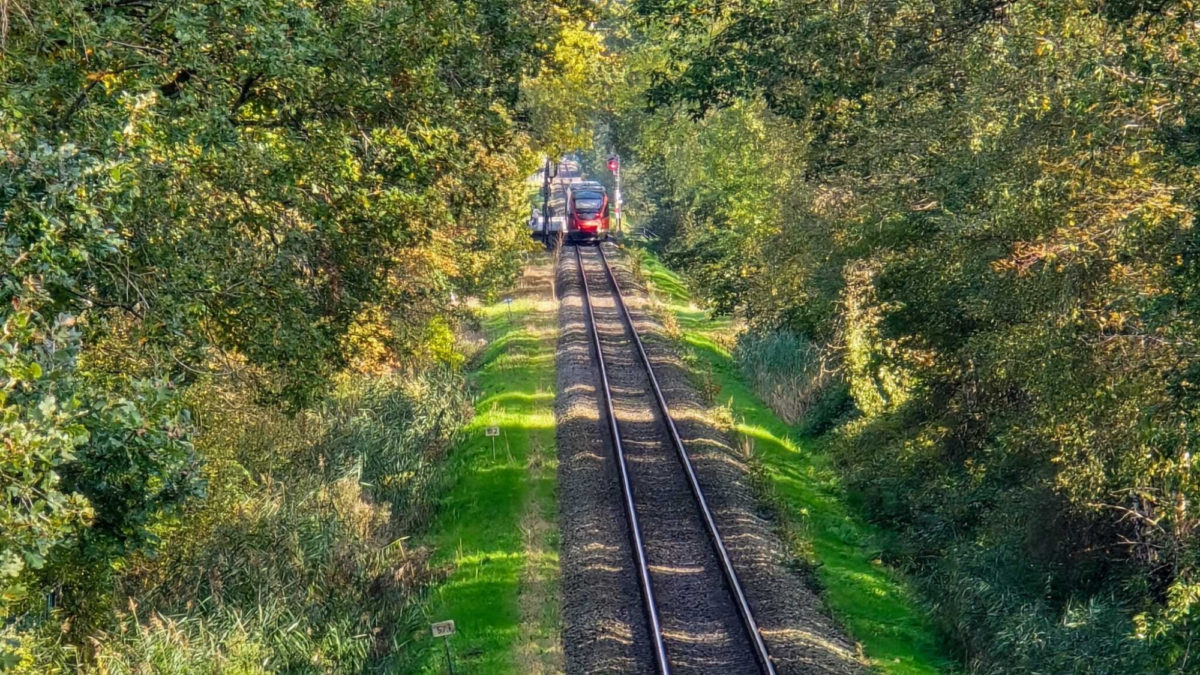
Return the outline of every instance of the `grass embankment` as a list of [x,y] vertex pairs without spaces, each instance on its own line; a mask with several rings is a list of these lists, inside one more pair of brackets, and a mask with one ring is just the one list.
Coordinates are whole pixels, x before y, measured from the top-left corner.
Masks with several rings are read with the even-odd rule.
[[[449,568],[449,577],[432,591],[427,614],[430,621],[454,619],[458,632],[450,641],[457,675],[520,673],[526,675],[560,672],[558,536],[555,488],[556,462],[553,409],[555,380],[554,352],[558,311],[549,289],[550,267],[548,262],[526,273],[510,305],[502,302],[481,308],[480,314],[488,345],[477,358],[472,378],[480,397],[463,445],[452,454],[457,482],[443,500],[437,520],[424,541],[435,550],[433,564]],[[446,672],[441,640],[428,642],[422,660],[424,673]],[[484,433],[488,426],[499,426],[500,432],[494,443]]]
[[861,646],[869,662],[879,671],[891,675],[926,675],[956,671],[924,609],[899,575],[879,561],[879,532],[855,514],[818,439],[800,440],[798,431],[785,423],[755,394],[739,372],[727,347],[735,327],[729,319],[710,318],[707,312],[693,304],[682,281],[653,255],[643,250],[631,250],[631,255],[638,256],[641,272],[652,287],[660,309],[674,317],[685,354],[701,374],[703,388],[731,407],[738,434],[751,441],[762,482],[760,491],[787,530],[799,539],[795,554],[811,566],[828,609]]

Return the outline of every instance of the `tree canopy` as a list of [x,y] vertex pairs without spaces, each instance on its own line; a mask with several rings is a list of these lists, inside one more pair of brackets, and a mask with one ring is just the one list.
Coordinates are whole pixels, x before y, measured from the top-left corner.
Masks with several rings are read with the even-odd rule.
[[560,41],[593,11],[587,3],[484,0],[463,2],[235,0],[181,2],[153,0],[11,0],[0,4],[0,451],[0,484],[8,497],[0,508],[0,620],[14,620],[55,599],[78,604],[126,555],[150,549],[181,505],[203,493],[190,416],[177,393],[206,378],[239,382],[259,400],[297,409],[321,397],[340,371],[376,366],[411,367],[440,339],[455,296],[486,295],[513,277],[527,238],[520,219],[524,178],[537,162],[536,150],[562,143],[552,132],[532,138],[521,88],[552,62]]
[[630,20],[641,36],[640,52],[627,61],[628,80],[654,112],[632,109],[613,137],[644,165],[647,215],[667,239],[666,252],[722,310],[742,312],[756,334],[782,330],[822,345],[857,413],[839,424],[839,454],[847,477],[875,518],[906,535],[891,555],[924,578],[946,626],[979,673],[1194,671],[1198,485],[1194,468],[1197,353],[1196,174],[1197,11],[1191,2],[991,0],[708,3],[689,0],[638,0]]

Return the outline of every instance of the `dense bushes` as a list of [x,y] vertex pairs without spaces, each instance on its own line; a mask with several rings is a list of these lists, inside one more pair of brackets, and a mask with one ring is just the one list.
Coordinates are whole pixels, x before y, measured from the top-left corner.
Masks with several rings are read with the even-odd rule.
[[902,534],[888,556],[921,578],[947,631],[956,636],[971,670],[983,673],[1195,673],[1199,486],[1194,465],[1197,352],[1195,205],[1200,194],[1195,155],[1198,18],[1189,2],[991,1],[813,3],[784,1],[722,7],[648,0],[635,4],[644,40],[627,61],[629,83],[658,107],[653,114],[633,108],[613,125],[613,141],[649,175],[652,226],[668,237],[666,253],[720,309],[741,311],[755,331],[744,346],[752,374],[763,336],[782,330],[829,353],[859,413],[838,429],[833,447],[850,484],[873,518]]
[[733,356],[737,364],[753,385],[760,396],[787,422],[800,425],[807,433],[821,433],[828,430],[849,408],[849,397],[842,378],[838,377],[836,366],[822,348],[785,330],[766,332],[748,332],[740,334]]
[[[204,431],[196,439],[196,450],[207,459],[204,469],[209,498],[190,507],[182,524],[166,531],[157,556],[136,558],[121,576],[117,623],[95,638],[89,660],[106,673],[140,673],[149,667],[160,673],[393,672],[420,623],[419,593],[432,572],[425,565],[427,553],[407,542],[429,517],[446,482],[453,479],[442,460],[472,408],[461,375],[443,368],[415,378],[361,377],[343,382],[329,402],[295,417],[256,405],[236,389],[212,386],[194,390],[187,395]],[[18,672],[42,673],[60,668],[66,671],[75,659],[72,648],[41,643],[45,634],[26,635],[28,660]]]

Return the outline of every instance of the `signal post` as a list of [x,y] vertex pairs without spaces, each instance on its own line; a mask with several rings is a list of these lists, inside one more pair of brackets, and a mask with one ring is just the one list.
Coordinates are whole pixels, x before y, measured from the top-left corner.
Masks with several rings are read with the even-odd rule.
[[616,212],[617,230],[618,235],[622,234],[622,200],[621,185],[620,162],[619,154],[615,153],[608,158],[608,167],[615,177],[615,184],[614,207]]

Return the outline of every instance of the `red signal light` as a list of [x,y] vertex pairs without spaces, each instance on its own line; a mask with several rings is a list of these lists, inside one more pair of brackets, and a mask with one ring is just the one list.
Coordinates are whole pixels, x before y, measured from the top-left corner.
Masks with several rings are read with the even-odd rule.
[[619,166],[618,161],[616,157],[611,157],[608,161],[608,167],[612,173],[616,173]]

